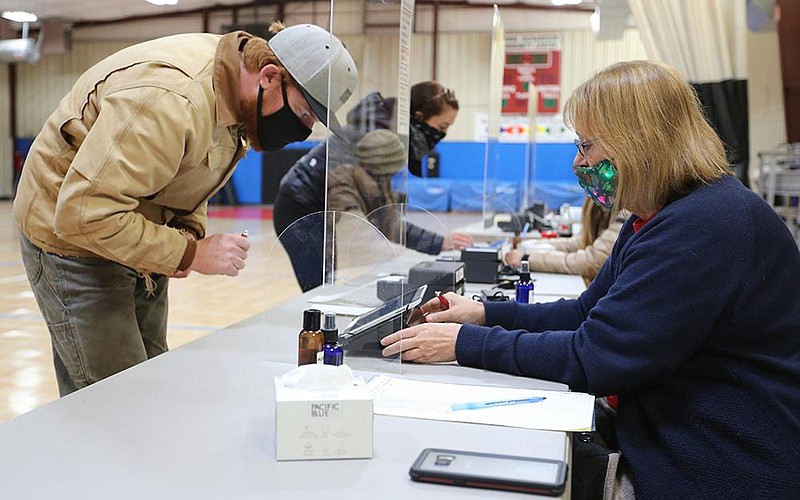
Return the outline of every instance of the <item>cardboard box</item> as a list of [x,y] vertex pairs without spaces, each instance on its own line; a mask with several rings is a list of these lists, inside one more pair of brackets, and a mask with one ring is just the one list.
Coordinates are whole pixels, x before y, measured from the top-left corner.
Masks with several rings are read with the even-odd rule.
[[336,389],[318,390],[292,389],[285,387],[276,377],[275,381],[276,409],[276,420],[275,439],[277,460],[306,460],[368,458],[373,457],[373,399],[365,387],[352,385]]

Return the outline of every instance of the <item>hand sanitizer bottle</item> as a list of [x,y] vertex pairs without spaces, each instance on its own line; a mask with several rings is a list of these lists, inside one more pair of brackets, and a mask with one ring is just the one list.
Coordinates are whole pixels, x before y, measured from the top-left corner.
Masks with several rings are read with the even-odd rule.
[[314,309],[309,309],[304,311],[303,316],[303,328],[299,334],[298,343],[298,366],[308,364],[312,364],[316,363],[318,353],[323,350],[324,336],[320,329],[321,311]]
[[534,286],[530,276],[529,261],[523,260],[520,265],[519,280],[516,285],[516,301],[519,303],[528,303],[532,302]]
[[573,233],[572,229],[573,223],[570,211],[570,204],[564,203],[560,208],[560,213],[558,227],[557,232],[559,237],[571,237]]
[[324,318],[324,325],[322,329],[324,337],[324,342],[322,354],[322,360],[323,364],[334,365],[339,365],[343,364],[344,355],[342,346],[338,342],[338,330],[336,327],[336,313],[325,313]]

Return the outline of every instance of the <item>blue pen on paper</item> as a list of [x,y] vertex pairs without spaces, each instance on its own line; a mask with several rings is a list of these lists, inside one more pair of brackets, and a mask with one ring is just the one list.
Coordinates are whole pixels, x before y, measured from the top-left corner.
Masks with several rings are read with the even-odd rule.
[[524,226],[522,228],[520,233],[522,234],[526,234],[529,231],[530,227],[530,222],[526,222]]
[[482,409],[504,406],[523,404],[534,403],[540,402],[546,399],[545,397],[530,397],[528,398],[490,401],[478,402],[456,403],[451,406],[451,411]]

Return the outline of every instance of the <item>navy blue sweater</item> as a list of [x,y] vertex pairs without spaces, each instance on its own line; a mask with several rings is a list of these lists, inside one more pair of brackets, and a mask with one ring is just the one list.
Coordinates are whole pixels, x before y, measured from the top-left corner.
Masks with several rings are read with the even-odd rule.
[[485,303],[486,323],[495,327],[462,326],[455,347],[459,364],[567,383],[573,390],[590,392],[598,396],[620,395],[616,428],[621,450],[631,467],[636,498],[712,499],[800,498],[800,253],[786,226],[765,202],[736,180],[727,177],[712,185],[700,187],[666,206],[636,234],[627,221],[608,261],[588,289],[578,299],[545,304]]

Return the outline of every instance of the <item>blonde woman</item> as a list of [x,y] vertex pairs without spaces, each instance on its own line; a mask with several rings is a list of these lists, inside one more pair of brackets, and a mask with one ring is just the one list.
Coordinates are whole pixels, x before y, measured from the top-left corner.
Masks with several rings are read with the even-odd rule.
[[459,364],[566,383],[574,390],[602,396],[618,394],[619,409],[613,425],[622,456],[595,493],[610,498],[797,498],[800,487],[800,388],[800,252],[786,225],[760,197],[743,186],[731,173],[721,141],[706,120],[693,88],[672,68],[652,61],[620,62],[601,71],[576,89],[564,107],[566,120],[579,136],[573,169],[588,195],[602,206],[628,209],[634,214],[623,227],[608,262],[580,298],[548,304],[480,303],[450,293],[448,311],[433,300],[423,306],[428,322],[385,337],[385,356],[401,353],[404,361],[437,362],[457,360]]

